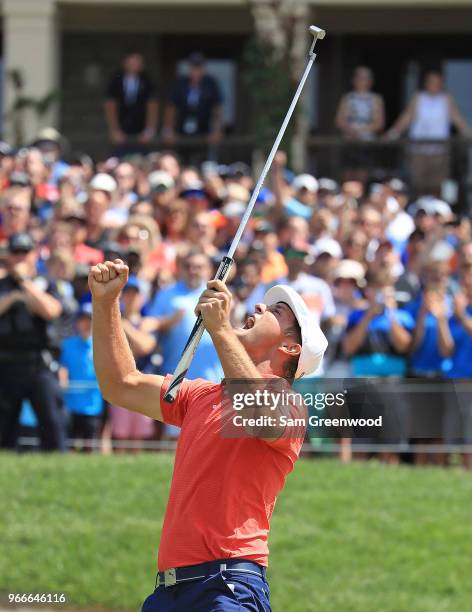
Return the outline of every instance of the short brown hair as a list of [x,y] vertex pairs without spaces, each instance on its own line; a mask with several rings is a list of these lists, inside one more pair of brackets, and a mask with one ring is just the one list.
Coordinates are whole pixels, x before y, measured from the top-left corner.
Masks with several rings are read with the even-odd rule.
[[[298,367],[299,359],[299,355],[294,356],[290,356],[287,360],[284,365],[284,377],[288,382],[292,383],[295,377],[296,372]],[[297,320],[296,319],[293,324],[285,330],[284,335],[292,337],[301,347],[302,343],[301,329]]]

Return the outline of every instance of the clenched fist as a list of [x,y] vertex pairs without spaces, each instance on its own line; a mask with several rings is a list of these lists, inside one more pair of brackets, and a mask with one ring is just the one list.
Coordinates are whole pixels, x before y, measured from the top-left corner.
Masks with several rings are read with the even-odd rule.
[[88,280],[89,287],[94,300],[108,301],[112,301],[118,298],[122,289],[128,280],[129,270],[128,266],[120,259],[115,259],[113,262],[109,261],[95,265],[90,269]]
[[201,314],[206,328],[210,334],[223,329],[227,326],[230,326],[231,294],[226,285],[221,280],[210,280],[207,284],[207,289],[201,295],[198,303],[195,309],[195,315]]

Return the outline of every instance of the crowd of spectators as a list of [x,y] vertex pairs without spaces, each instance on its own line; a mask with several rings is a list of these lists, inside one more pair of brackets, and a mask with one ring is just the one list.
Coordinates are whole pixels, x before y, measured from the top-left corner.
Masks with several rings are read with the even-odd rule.
[[[255,184],[252,168],[241,162],[225,165],[205,162],[199,166],[185,164],[171,149],[111,158],[95,162],[83,152],[62,159],[60,134],[47,127],[30,146],[15,151],[5,142],[0,143],[0,440],[2,448],[16,448],[20,434],[38,433],[43,450],[65,450],[68,438],[80,440],[87,451],[95,440],[175,440],[179,429],[161,425],[115,406],[104,405],[93,370],[90,295],[86,281],[90,265],[119,257],[129,265],[131,275],[121,297],[123,327],[141,371],[163,373],[173,372],[194,322],[193,307],[232,240]],[[397,175],[378,181],[354,179],[339,183],[331,178],[292,173],[285,152],[279,150],[266,185],[259,194],[252,219],[235,255],[236,264],[228,281],[234,297],[233,324],[241,326],[271,285],[285,282],[298,291],[329,338],[329,349],[317,377],[378,377],[388,382],[409,378],[437,381],[472,377],[472,232],[469,218],[455,213],[448,203],[431,194],[413,198],[409,185]],[[438,391],[430,410],[442,423],[439,441],[472,443],[472,402],[454,402],[455,415],[449,415],[448,394]],[[187,376],[219,381],[224,374],[208,334],[204,335]],[[108,119],[116,146],[126,141],[116,124],[116,108],[108,105]],[[347,97],[338,116],[339,126],[347,128],[348,105],[358,103]],[[377,129],[382,129],[382,102],[376,97],[372,101]],[[126,80],[129,97],[141,91],[140,83]],[[135,131],[145,140],[150,126],[144,120]],[[464,455],[464,464],[472,468],[471,453]],[[201,58],[193,58],[198,73]]]

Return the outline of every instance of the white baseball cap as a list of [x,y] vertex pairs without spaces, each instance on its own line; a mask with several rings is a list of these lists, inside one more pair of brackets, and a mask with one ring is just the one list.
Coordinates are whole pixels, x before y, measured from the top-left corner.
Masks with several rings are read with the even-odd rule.
[[334,279],[350,279],[355,280],[359,287],[365,286],[365,272],[364,268],[361,263],[355,260],[345,259],[340,262],[335,271]]
[[171,189],[175,186],[175,182],[172,176],[167,171],[161,170],[154,170],[148,177],[150,187],[152,191],[162,191]]
[[435,215],[435,214],[448,217],[452,215],[452,209],[448,203],[433,196],[422,196],[411,206],[411,210],[408,211],[415,215],[417,212],[422,211],[428,215]]
[[317,179],[313,176],[309,174],[301,174],[296,176],[291,185],[297,192],[302,189],[306,189],[307,191],[314,192],[318,192],[318,183]]
[[103,191],[109,193],[113,193],[117,187],[117,183],[113,177],[106,173],[98,173],[91,179],[90,184],[91,189]]
[[328,345],[328,341],[319,326],[314,317],[301,297],[294,289],[286,285],[276,285],[268,290],[265,294],[262,302],[268,306],[281,302],[288,305],[294,314],[299,324],[301,330],[302,346],[295,378],[301,378],[303,375],[311,373],[319,367],[325,351]]
[[330,254],[329,255],[334,258],[341,259],[343,255],[342,249],[339,243],[334,239],[328,236],[323,236],[325,237],[320,238],[315,242],[310,251],[313,256],[316,257],[324,253]]

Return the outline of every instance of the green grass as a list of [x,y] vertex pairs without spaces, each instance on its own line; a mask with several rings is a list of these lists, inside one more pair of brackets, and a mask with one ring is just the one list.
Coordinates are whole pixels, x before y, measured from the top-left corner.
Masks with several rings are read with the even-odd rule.
[[[472,600],[472,475],[458,470],[395,468],[372,463],[343,466],[335,461],[299,461],[278,501],[272,522],[270,582],[274,612],[372,612],[469,611]],[[172,456],[161,454],[133,456],[0,456],[0,592],[65,592],[70,605],[135,610],[154,585],[156,553],[172,468]]]

